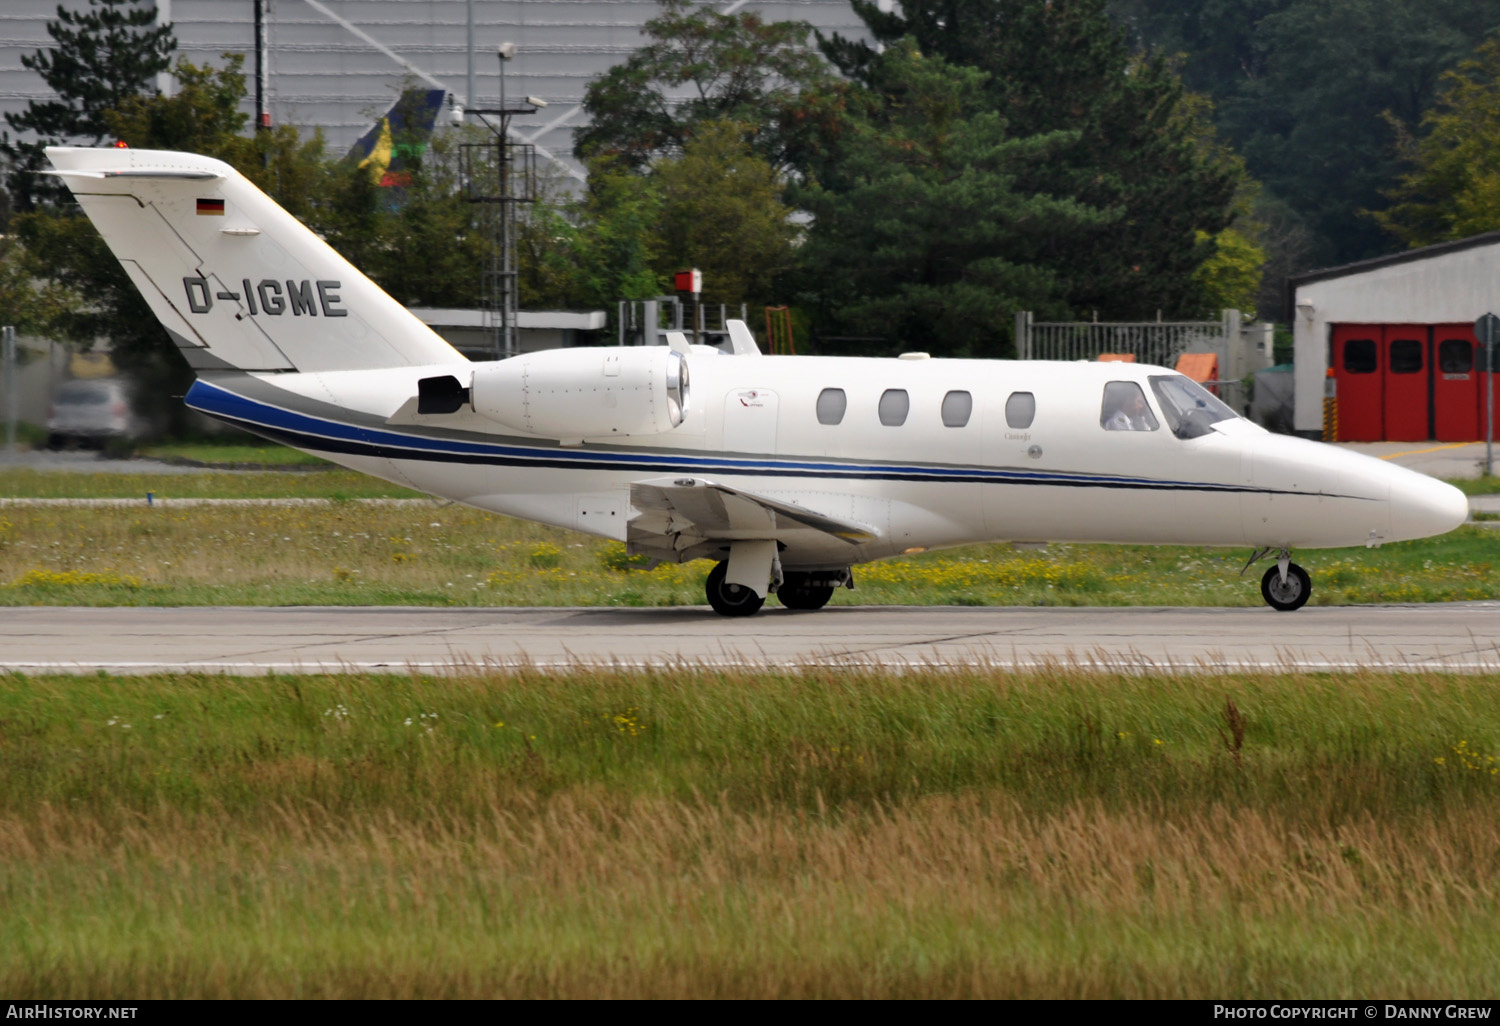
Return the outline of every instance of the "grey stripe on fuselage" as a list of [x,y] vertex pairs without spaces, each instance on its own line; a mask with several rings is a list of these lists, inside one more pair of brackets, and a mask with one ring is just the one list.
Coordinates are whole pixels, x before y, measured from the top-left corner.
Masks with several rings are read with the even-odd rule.
[[[617,444],[589,441],[586,449],[578,445],[564,445],[557,440],[416,424],[390,425],[385,417],[302,395],[280,387],[271,379],[240,371],[200,375],[204,382],[254,401],[332,422],[432,440],[492,445],[504,445],[577,454],[581,452],[615,453],[645,458],[676,457],[698,460],[737,459],[835,462],[853,469],[863,466],[882,467],[888,464],[887,460],[835,458],[788,453],[776,453]],[[965,464],[922,463],[924,467],[957,470],[995,470],[1008,468],[982,467]],[[417,392],[413,378],[413,396]],[[410,458],[421,459],[420,453]]]
[[[626,461],[597,465],[592,469],[649,472],[680,469],[698,473],[833,479],[866,472],[882,478],[937,481],[946,476],[997,484],[1282,494],[1306,493],[1233,484],[1125,477],[1061,471],[1045,474],[1025,467],[922,462],[892,468],[890,461],[809,455],[598,443],[566,446],[555,440],[412,424],[390,425],[385,417],[309,397],[277,386],[273,379],[239,371],[200,375],[204,383],[251,401],[348,427],[371,430],[417,440],[519,448],[535,454],[527,457],[508,456],[505,461],[546,464],[560,457],[560,466],[582,468],[590,454],[624,456]],[[292,435],[308,438],[304,448],[329,452],[347,451],[349,442],[332,437],[326,447],[316,445],[316,429],[286,429],[225,414],[212,415],[284,442]],[[418,447],[394,453],[389,442],[353,442],[386,450],[380,455],[396,460],[486,462],[484,455],[426,452]],[[720,460],[751,465],[707,467]],[[672,467],[650,466],[654,461],[672,460]],[[680,464],[700,464],[697,469]]]

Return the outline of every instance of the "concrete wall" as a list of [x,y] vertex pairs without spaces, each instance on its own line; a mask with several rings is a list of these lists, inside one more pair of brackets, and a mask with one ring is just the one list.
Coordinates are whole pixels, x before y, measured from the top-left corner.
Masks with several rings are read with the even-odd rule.
[[1471,322],[1487,311],[1500,313],[1500,242],[1369,269],[1296,287],[1294,329],[1296,401],[1294,427],[1299,432],[1321,432],[1325,373],[1329,365],[1329,326],[1342,323],[1430,324]]

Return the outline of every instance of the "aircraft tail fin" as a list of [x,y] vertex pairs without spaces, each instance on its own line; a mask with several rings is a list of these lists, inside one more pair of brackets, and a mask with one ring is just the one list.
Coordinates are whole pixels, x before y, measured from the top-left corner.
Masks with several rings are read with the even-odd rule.
[[320,371],[427,365],[464,361],[451,346],[228,164],[209,157],[164,151],[50,147],[47,156],[194,370]]

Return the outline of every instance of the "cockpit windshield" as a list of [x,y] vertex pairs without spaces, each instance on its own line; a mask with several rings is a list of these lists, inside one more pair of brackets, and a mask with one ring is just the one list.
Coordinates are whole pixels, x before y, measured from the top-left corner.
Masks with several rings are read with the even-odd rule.
[[1239,416],[1232,409],[1197,383],[1180,374],[1151,376],[1149,380],[1167,424],[1177,437],[1183,439],[1195,438],[1210,433],[1212,424]]

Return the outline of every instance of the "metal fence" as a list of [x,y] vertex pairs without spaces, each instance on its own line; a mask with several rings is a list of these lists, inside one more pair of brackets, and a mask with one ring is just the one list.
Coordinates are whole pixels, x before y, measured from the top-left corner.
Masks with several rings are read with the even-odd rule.
[[[650,300],[618,301],[615,325],[619,345],[665,345],[663,333],[667,331],[681,331],[691,334],[696,326],[698,332],[712,335],[723,335],[727,330],[727,319],[737,318],[748,322],[747,305],[742,303],[737,306],[711,303],[693,303],[675,295],[663,295]],[[703,342],[713,345],[714,338],[699,338]]]
[[1091,322],[1033,322],[1030,311],[1016,314],[1017,352],[1022,359],[1053,360],[1096,360],[1103,354],[1133,355],[1138,363],[1174,368],[1181,354],[1192,352],[1212,352],[1218,355],[1221,381],[1206,383],[1231,406],[1244,413],[1249,401],[1239,377],[1253,368],[1242,366],[1244,357],[1241,336],[1242,316],[1238,310],[1224,310],[1219,321]]
[[1138,362],[1173,368],[1181,355],[1188,352],[1214,352],[1220,355],[1221,365],[1225,363],[1232,340],[1238,341],[1242,319],[1238,310],[1224,310],[1220,321],[1135,322],[1034,322],[1030,311],[1016,314],[1017,351],[1022,359],[1055,360],[1095,360],[1102,354],[1133,354]]

